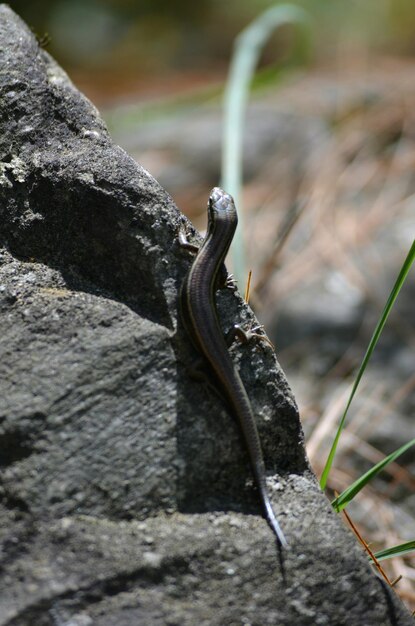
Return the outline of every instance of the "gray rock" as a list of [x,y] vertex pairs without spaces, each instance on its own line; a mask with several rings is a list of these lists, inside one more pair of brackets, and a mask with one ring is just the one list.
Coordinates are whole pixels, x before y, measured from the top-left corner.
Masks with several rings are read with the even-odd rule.
[[[367,561],[328,504],[306,462],[295,402],[271,348],[265,344],[237,346],[232,350],[256,411],[275,509],[290,543],[289,550],[279,553],[266,522],[261,517],[245,449],[236,424],[218,398],[189,377],[186,369],[195,355],[177,319],[177,294],[190,260],[177,244],[176,233],[183,218],[158,183],[112,142],[95,108],[82,96],[9,7],[0,4],[0,353],[1,574],[0,585],[0,626],[93,626],[228,624],[372,625],[411,624],[411,618],[390,589],[370,572]],[[237,294],[220,294],[219,307],[225,330],[236,320],[253,317]]]

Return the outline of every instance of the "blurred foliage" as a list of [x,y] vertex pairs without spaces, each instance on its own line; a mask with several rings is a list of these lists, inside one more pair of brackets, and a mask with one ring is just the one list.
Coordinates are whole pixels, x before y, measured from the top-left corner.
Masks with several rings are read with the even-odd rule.
[[[147,72],[172,68],[202,70],[220,62],[225,65],[229,59],[234,38],[244,27],[262,11],[276,4],[269,0],[201,0],[197,3],[186,0],[60,0],[10,0],[11,7],[41,36],[47,31],[51,37],[50,52],[61,62],[70,67],[99,68]],[[306,9],[314,17],[317,46],[316,55],[323,61],[331,56],[340,39],[348,44],[371,46],[389,53],[415,53],[415,0],[348,0],[295,0],[292,4]],[[281,37],[277,36],[267,50],[274,58],[281,53]]]

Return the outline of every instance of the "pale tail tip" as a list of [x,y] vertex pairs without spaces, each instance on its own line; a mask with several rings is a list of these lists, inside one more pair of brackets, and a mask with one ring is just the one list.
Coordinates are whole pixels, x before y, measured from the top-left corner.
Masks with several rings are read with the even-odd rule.
[[274,533],[279,544],[285,549],[289,547],[289,545],[282,530],[281,529],[277,521],[274,516],[274,518],[269,520],[269,523]]
[[283,533],[281,531],[277,536],[279,542],[281,546],[285,549],[286,549],[290,546],[289,545]]

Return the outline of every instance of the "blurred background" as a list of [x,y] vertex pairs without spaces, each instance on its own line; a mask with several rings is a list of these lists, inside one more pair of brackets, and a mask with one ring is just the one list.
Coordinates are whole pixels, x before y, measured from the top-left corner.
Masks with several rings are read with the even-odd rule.
[[[316,474],[320,475],[355,376],[375,326],[415,234],[415,3],[411,0],[306,0],[289,4],[307,10],[307,35],[300,38],[296,29],[288,24],[276,32],[263,51],[245,120],[243,151],[243,205],[246,266],[253,270],[251,304],[269,334],[299,405],[309,457]],[[159,181],[200,230],[205,229],[205,208],[210,188],[220,182],[223,129],[223,93],[236,35],[272,3],[261,0],[201,0],[197,3],[184,0],[14,0],[9,4],[27,23],[76,84],[100,110],[115,141],[122,146]],[[354,399],[329,482],[329,494],[343,489],[373,464],[415,436],[415,270],[411,270]],[[415,456],[413,448],[388,468],[347,509],[372,549],[378,549],[415,539]],[[415,561],[410,558],[388,560],[384,566],[391,579],[403,575],[396,588],[409,607],[415,608]]]

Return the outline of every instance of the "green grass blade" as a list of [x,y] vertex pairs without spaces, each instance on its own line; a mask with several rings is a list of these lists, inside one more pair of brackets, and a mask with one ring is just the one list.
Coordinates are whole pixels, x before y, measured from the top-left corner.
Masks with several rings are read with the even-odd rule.
[[243,242],[243,213],[241,209],[240,194],[242,183],[242,157],[243,153],[242,142],[245,111],[250,87],[260,55],[264,46],[275,30],[284,25],[289,24],[296,26],[299,33],[296,43],[296,49],[297,57],[305,56],[309,48],[309,16],[303,9],[291,4],[282,4],[268,8],[262,13],[245,29],[236,37],[224,99],[224,125],[221,182],[222,187],[234,197],[235,203],[239,210],[239,225],[232,244],[233,267],[236,278],[242,284],[246,280],[245,259],[245,252]]
[[341,432],[343,429],[348,411],[361,379],[364,372],[383,329],[390,312],[415,258],[415,239],[402,266],[397,279],[393,287],[376,327],[363,360],[361,364],[350,395],[344,412],[340,422],[320,480],[320,484],[322,489],[326,487],[328,476],[331,469]]
[[374,553],[375,557],[379,561],[391,558],[398,556],[402,556],[408,553],[415,551],[415,540],[407,542]]
[[411,441],[405,444],[378,463],[369,470],[358,479],[349,487],[336,498],[331,503],[334,509],[338,512],[345,508],[348,504],[362,488],[380,472],[385,466],[394,461],[401,455],[408,450],[411,446],[415,445],[415,439],[412,439]]

